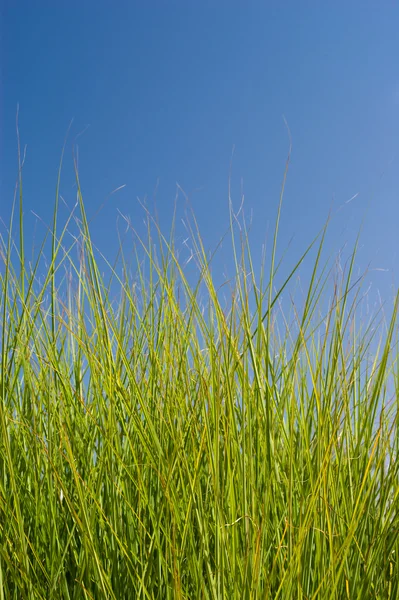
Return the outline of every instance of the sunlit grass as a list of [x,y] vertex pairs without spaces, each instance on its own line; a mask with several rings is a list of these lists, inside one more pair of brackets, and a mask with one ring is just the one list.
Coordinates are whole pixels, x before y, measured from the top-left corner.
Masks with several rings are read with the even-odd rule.
[[[194,216],[186,222],[192,253],[190,278],[171,233],[166,239],[149,212],[146,240],[136,235],[136,264],[127,259],[122,244],[117,262],[108,265],[109,278],[100,273],[98,251],[93,247],[77,174],[78,206],[64,225],[57,224],[57,202],[52,227],[35,263],[28,263],[25,255],[22,213],[22,180],[8,235],[0,244],[1,373],[0,390],[0,599],[76,599],[85,598],[200,599],[398,598],[398,404],[397,321],[398,297],[392,309],[365,323],[358,316],[363,281],[353,280],[355,251],[339,279],[321,261],[325,227],[278,288],[273,279],[279,266],[275,241],[258,274],[254,269],[244,220],[238,225],[232,210],[230,229],[235,275],[223,289],[228,301],[223,303]],[[313,256],[314,266],[303,302],[284,313],[280,302],[303,264]],[[51,257],[43,261],[43,249],[50,239]],[[67,235],[72,224],[81,228],[75,239]],[[198,283],[192,284],[195,264]]]

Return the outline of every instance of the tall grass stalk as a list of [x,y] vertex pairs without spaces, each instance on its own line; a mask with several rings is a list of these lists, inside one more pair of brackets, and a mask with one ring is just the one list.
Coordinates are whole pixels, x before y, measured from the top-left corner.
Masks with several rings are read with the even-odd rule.
[[[244,220],[239,222],[231,207],[230,228],[235,275],[223,289],[230,289],[228,301],[224,303],[194,217],[187,221],[193,258],[189,274],[176,246],[174,232],[167,238],[147,211],[147,238],[135,234],[135,265],[131,263],[121,242],[118,260],[103,276],[98,262],[104,259],[93,245],[76,168],[77,205],[62,229],[58,229],[59,177],[52,228],[46,233],[51,242],[51,258],[44,262],[45,239],[34,263],[27,263],[24,247],[21,160],[19,186],[8,233],[0,242],[1,375],[0,384],[0,599],[9,599],[227,599],[396,599],[399,595],[398,570],[398,397],[397,326],[398,296],[388,317],[382,312],[366,323],[359,317],[363,281],[353,281],[355,252],[340,278],[320,263],[327,226],[299,259],[280,287],[276,289],[278,216],[272,252],[256,275]],[[303,303],[283,312],[282,295],[314,251],[316,257]],[[79,226],[78,236],[67,237],[70,225]],[[15,220],[19,228],[19,246],[14,245]],[[193,263],[198,277],[193,285]]]

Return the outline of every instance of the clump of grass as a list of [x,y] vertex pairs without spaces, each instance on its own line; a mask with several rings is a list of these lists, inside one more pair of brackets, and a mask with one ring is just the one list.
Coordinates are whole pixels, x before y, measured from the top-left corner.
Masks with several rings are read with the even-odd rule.
[[[19,247],[14,246],[13,221],[0,248],[1,331],[0,428],[0,598],[86,599],[93,598],[187,599],[398,598],[398,404],[397,321],[398,297],[391,315],[377,324],[359,322],[357,309],[361,296],[361,282],[352,281],[355,251],[341,279],[336,280],[328,307],[324,300],[332,272],[320,265],[326,227],[276,290],[276,235],[268,265],[255,274],[244,221],[237,235],[231,211],[231,235],[235,272],[227,304],[223,304],[194,217],[188,225],[198,280],[194,285],[176,251],[173,232],[167,240],[148,212],[148,239],[137,238],[135,273],[121,246],[118,264],[109,265],[109,279],[100,273],[98,252],[93,248],[77,173],[79,235],[67,246],[67,233],[74,214],[61,230],[57,229],[58,193],[51,232],[51,255],[44,269],[43,248],[34,264],[26,263],[22,214],[22,181],[20,187]],[[302,262],[310,257],[309,249],[316,250],[313,271],[302,307],[294,304],[289,315],[281,311],[279,301]]]

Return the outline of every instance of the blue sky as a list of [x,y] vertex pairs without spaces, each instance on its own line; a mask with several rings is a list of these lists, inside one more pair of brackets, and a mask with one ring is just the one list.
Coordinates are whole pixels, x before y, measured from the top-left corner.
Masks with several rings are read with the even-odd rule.
[[[0,217],[8,219],[17,171],[15,116],[18,103],[21,141],[28,146],[24,174],[24,201],[29,236],[36,222],[32,210],[48,223],[53,205],[57,169],[65,134],[73,117],[61,193],[71,207],[75,202],[71,156],[73,143],[78,136],[80,174],[87,211],[91,217],[112,190],[123,184],[127,186],[112,197],[93,222],[93,238],[104,253],[112,257],[117,247],[116,225],[118,210],[137,224],[143,219],[137,199],[147,197],[150,206],[155,193],[161,225],[168,231],[178,182],[189,196],[208,247],[214,247],[228,224],[228,179],[233,146],[232,177],[232,200],[238,208],[243,184],[246,215],[254,215],[251,235],[253,255],[260,258],[261,246],[274,221],[289,142],[283,116],[289,125],[293,146],[282,217],[279,251],[283,250],[294,235],[287,267],[321,227],[331,207],[336,213],[329,230],[326,250],[337,251],[346,242],[352,245],[363,217],[365,222],[357,265],[388,269],[371,272],[369,280],[387,298],[398,283],[399,165],[399,3],[391,0],[338,2],[200,1],[61,1],[1,0],[1,26],[0,154],[1,166]],[[38,232],[44,233],[44,226],[38,222]],[[184,200],[178,205],[182,215]]]

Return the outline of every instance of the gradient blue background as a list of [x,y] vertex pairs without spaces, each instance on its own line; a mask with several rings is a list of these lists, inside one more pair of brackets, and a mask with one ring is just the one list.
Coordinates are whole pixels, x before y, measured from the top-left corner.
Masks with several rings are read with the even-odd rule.
[[[93,240],[111,258],[117,247],[116,223],[119,210],[138,225],[144,217],[136,199],[147,197],[150,208],[155,194],[161,225],[168,231],[178,182],[190,198],[208,248],[214,247],[228,224],[228,179],[233,146],[232,179],[232,201],[238,208],[243,185],[247,218],[253,215],[251,235],[253,254],[258,260],[268,227],[273,226],[289,142],[283,114],[291,131],[293,147],[282,218],[279,248],[281,253],[293,237],[287,268],[320,228],[332,207],[334,213],[325,250],[336,252],[347,242],[351,246],[364,216],[365,222],[357,264],[358,268],[383,268],[387,271],[370,271],[369,282],[388,300],[398,280],[399,176],[399,3],[391,1],[288,1],[284,2],[234,1],[61,1],[3,0],[1,4],[1,166],[0,217],[8,220],[17,172],[15,117],[18,102],[21,141],[28,146],[24,172],[24,201],[29,236],[33,235],[37,213],[46,222],[50,222],[58,165],[65,134],[73,117],[61,193],[70,207],[75,201],[72,167],[72,145],[78,135],[80,173],[88,215],[92,216],[111,191],[126,183],[126,187],[113,195],[93,222]],[[46,229],[40,221],[36,224],[38,238]]]

